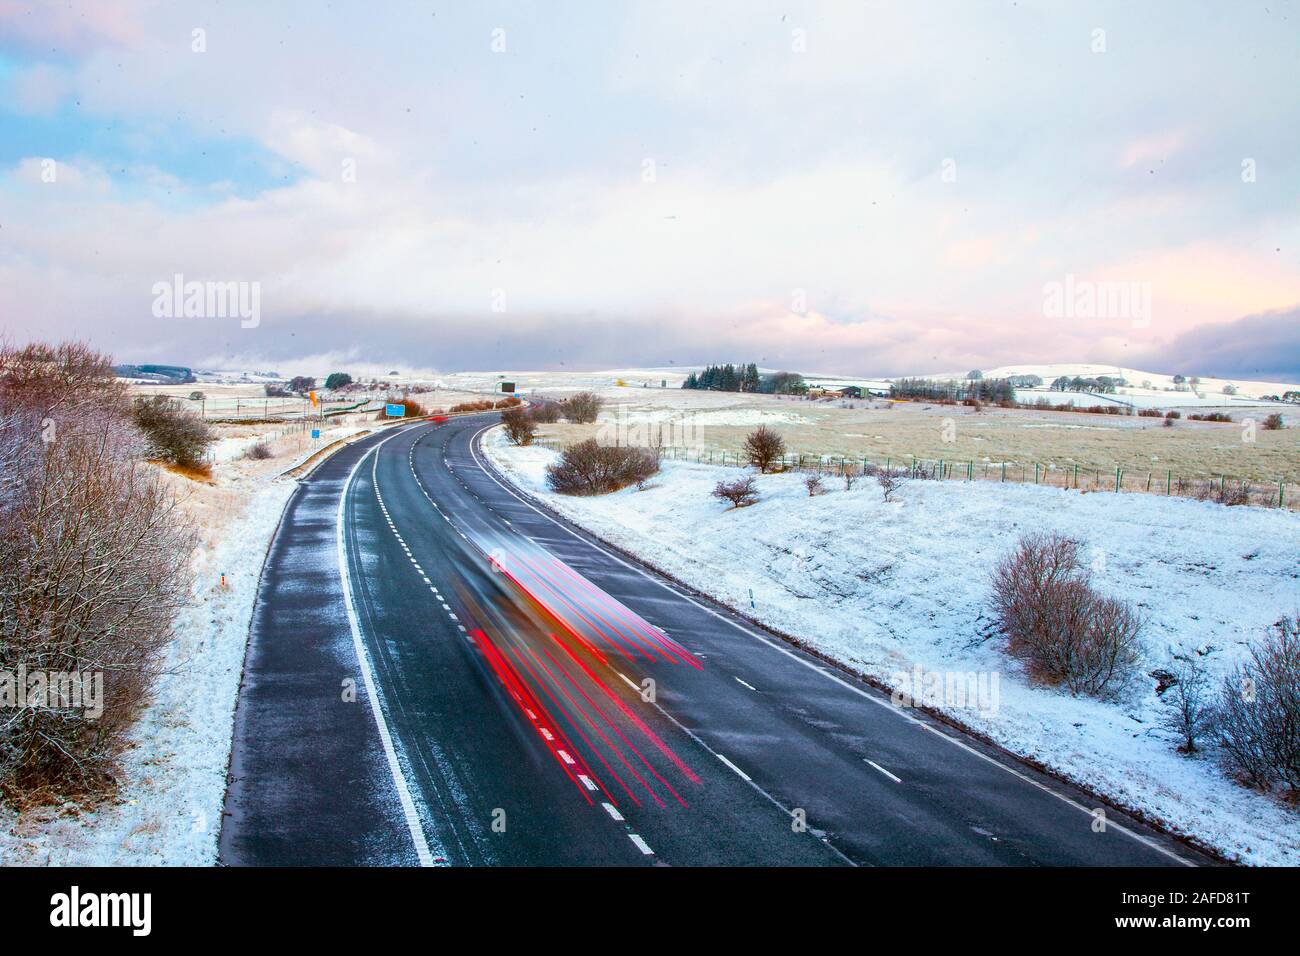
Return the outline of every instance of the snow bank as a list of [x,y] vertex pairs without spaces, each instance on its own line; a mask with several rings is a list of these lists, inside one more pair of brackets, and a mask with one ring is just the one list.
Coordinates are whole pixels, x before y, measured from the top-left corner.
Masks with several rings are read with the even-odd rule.
[[[558,497],[544,487],[544,469],[554,451],[509,446],[498,429],[485,442],[490,458],[524,490],[603,538],[707,593],[893,687],[918,664],[926,671],[1000,673],[1000,703],[994,712],[947,708],[951,716],[1014,751],[1245,863],[1300,865],[1300,816],[1270,798],[1232,783],[1210,757],[1184,758],[1161,720],[1167,708],[1145,672],[1169,665],[1172,653],[1199,653],[1215,678],[1243,656],[1245,644],[1300,604],[1300,514],[1141,494],[1115,495],[1020,484],[911,482],[887,505],[874,481],[849,491],[828,476],[828,493],[810,499],[798,475],[760,476],[761,502],[733,511],[708,495],[716,481],[740,471],[670,460],[647,488],[591,499]],[[1017,664],[1007,658],[988,618],[990,568],[1024,533],[1042,528],[1082,538],[1098,589],[1136,603],[1148,621],[1143,674],[1120,703],[1105,703],[1030,684]]]

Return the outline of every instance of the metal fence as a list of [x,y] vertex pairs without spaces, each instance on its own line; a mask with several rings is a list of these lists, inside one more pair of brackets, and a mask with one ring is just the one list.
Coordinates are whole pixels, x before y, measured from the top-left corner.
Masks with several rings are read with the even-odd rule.
[[[1227,504],[1245,504],[1292,509],[1300,507],[1300,495],[1293,495],[1284,476],[1273,482],[1222,474],[1180,475],[1170,470],[1154,470],[1085,468],[1075,463],[1064,464],[1032,462],[929,459],[910,456],[899,458],[877,458],[804,453],[783,455],[774,463],[773,470],[834,475],[870,476],[883,470],[919,480],[1009,482],[1042,485],[1093,492],[1146,493],[1209,500]],[[717,466],[744,467],[751,464],[745,452],[681,447],[660,447],[660,458]],[[560,451],[566,443],[550,439],[537,439],[534,444]]]

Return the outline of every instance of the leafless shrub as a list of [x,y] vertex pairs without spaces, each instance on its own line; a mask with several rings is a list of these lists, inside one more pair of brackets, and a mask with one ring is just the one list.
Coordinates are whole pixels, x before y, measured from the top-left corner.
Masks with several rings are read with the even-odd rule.
[[847,466],[842,472],[842,477],[844,482],[845,490],[850,492],[854,487],[859,477],[855,472],[852,466]]
[[755,481],[752,477],[745,477],[730,481],[719,481],[711,493],[713,497],[731,502],[734,508],[746,507],[756,502],[759,496]]
[[536,430],[536,424],[523,408],[513,407],[502,412],[501,420],[508,438],[514,445],[529,445],[533,440]]
[[759,468],[761,472],[766,473],[775,461],[785,454],[785,442],[779,433],[765,424],[750,432],[745,441],[745,453],[751,465]]
[[1138,659],[1142,622],[1136,611],[1124,601],[1096,594],[1089,584],[1087,573],[1079,559],[1079,542],[1056,534],[1033,534],[1022,539],[1015,550],[996,567],[993,578],[994,608],[999,625],[1008,636],[1008,651],[1025,662],[1034,675],[1045,682],[1065,685],[1073,692],[1109,697],[1126,684]]
[[1267,416],[1260,427],[1264,430],[1280,430],[1284,427],[1283,418],[1280,413],[1274,413]]
[[820,475],[812,474],[804,477],[804,483],[810,497],[819,495],[825,492],[825,485]]
[[256,460],[265,460],[274,457],[273,453],[268,445],[264,442],[259,441],[249,447],[245,453],[245,458]]
[[1214,710],[1210,682],[1198,655],[1176,661],[1173,673],[1174,682],[1166,694],[1173,708],[1165,714],[1166,725],[1181,738],[1179,751],[1188,754],[1197,752],[1197,742],[1213,727]]
[[[96,675],[103,685],[97,703],[25,698],[0,719],[0,790],[9,800],[63,799],[106,790],[112,785],[115,760],[158,675],[173,616],[186,595],[186,559],[193,541],[158,473],[137,461],[144,446],[106,358],[75,345],[44,349],[44,358],[32,364],[33,351],[0,347],[0,573],[0,672],[80,676],[93,686]],[[66,391],[69,375],[80,376],[75,394]]]
[[136,425],[143,433],[149,445],[149,456],[185,468],[194,468],[202,464],[205,452],[215,437],[208,425],[198,416],[184,409],[165,396],[137,397],[133,407],[133,417]]
[[594,423],[597,419],[605,401],[593,392],[578,392],[571,396],[562,403],[563,414],[569,421],[579,424]]
[[1195,488],[1193,495],[1196,500],[1216,502],[1228,506],[1246,505],[1250,503],[1251,488],[1248,482],[1244,480],[1232,482],[1222,479],[1218,481],[1207,479]]
[[890,469],[879,469],[876,474],[876,479],[883,492],[884,501],[888,502],[892,500],[893,495],[899,490],[907,479],[906,473]]
[[559,421],[561,411],[559,403],[548,400],[543,400],[531,406],[528,413],[531,419],[538,424],[553,424]]
[[1216,737],[1230,765],[1238,777],[1252,786],[1268,790],[1280,783],[1286,785],[1294,795],[1300,788],[1300,615],[1283,619],[1265,638],[1251,645],[1248,659],[1224,678],[1216,714],[1217,722]]
[[[404,410],[401,418],[419,418],[426,417],[429,413],[425,406],[408,393],[400,396],[388,395],[384,401],[384,406],[379,409],[375,416],[377,420],[391,419],[387,412],[388,406],[393,405],[402,406]],[[493,403],[489,402],[484,404],[484,409],[490,409]],[[453,411],[460,410],[453,407]]]
[[576,495],[593,495],[609,493],[632,484],[640,484],[660,470],[657,456],[649,449],[623,446],[619,447],[602,446],[593,438],[565,447],[559,460],[546,469],[548,485],[558,493]]

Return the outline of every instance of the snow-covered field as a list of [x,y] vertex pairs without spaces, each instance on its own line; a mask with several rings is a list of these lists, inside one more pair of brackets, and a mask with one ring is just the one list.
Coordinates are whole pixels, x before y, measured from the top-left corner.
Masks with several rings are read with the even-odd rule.
[[[266,551],[295,482],[271,479],[293,457],[295,438],[269,439],[278,457],[259,462],[221,454],[210,486],[169,477],[183,498],[181,507],[195,519],[201,540],[191,559],[194,578],[190,604],[174,620],[175,635],[155,697],[132,732],[133,743],[122,759],[122,786],[115,797],[89,811],[70,806],[29,812],[20,816],[0,809],[0,863],[26,865],[210,865],[215,863],[237,695],[258,581]],[[247,439],[226,437],[223,451]],[[248,431],[247,425],[227,431]]]
[[[827,478],[828,493],[810,499],[798,475],[761,476],[761,502],[735,511],[708,495],[717,480],[741,474],[738,470],[670,461],[648,487],[597,498],[567,498],[549,493],[543,472],[554,451],[508,446],[498,428],[488,435],[487,453],[523,489],[590,530],[706,593],[814,646],[859,671],[898,688],[918,664],[927,672],[1000,674],[997,708],[944,707],[953,718],[1099,793],[1245,863],[1300,866],[1300,814],[1227,778],[1211,754],[1189,758],[1176,753],[1176,739],[1161,723],[1170,705],[1157,696],[1148,671],[1169,666],[1173,654],[1200,654],[1211,676],[1222,675],[1280,616],[1300,609],[1300,514],[1137,494],[1080,493],[1045,486],[911,482],[888,504],[873,481],[849,490]],[[1056,530],[1084,540],[1097,588],[1137,604],[1147,621],[1141,674],[1120,702],[1105,703],[1030,684],[1019,666],[1007,657],[988,617],[990,567],[1027,531]]]

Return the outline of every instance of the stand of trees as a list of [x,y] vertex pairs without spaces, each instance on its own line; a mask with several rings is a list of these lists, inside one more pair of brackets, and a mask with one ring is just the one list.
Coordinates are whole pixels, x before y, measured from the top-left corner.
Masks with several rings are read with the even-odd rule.
[[1060,376],[1052,382],[1051,389],[1057,391],[1093,392],[1107,394],[1114,393],[1117,387],[1128,384],[1124,379],[1105,376],[1090,378]]
[[897,379],[891,386],[890,397],[958,402],[970,399],[993,403],[1007,403],[1015,401],[1015,391],[1008,379],[986,379],[957,381],[916,378]]
[[687,389],[744,392],[753,392],[760,391],[761,379],[755,363],[739,366],[729,363],[725,365],[708,365],[702,373],[691,373],[683,383],[682,388]]

